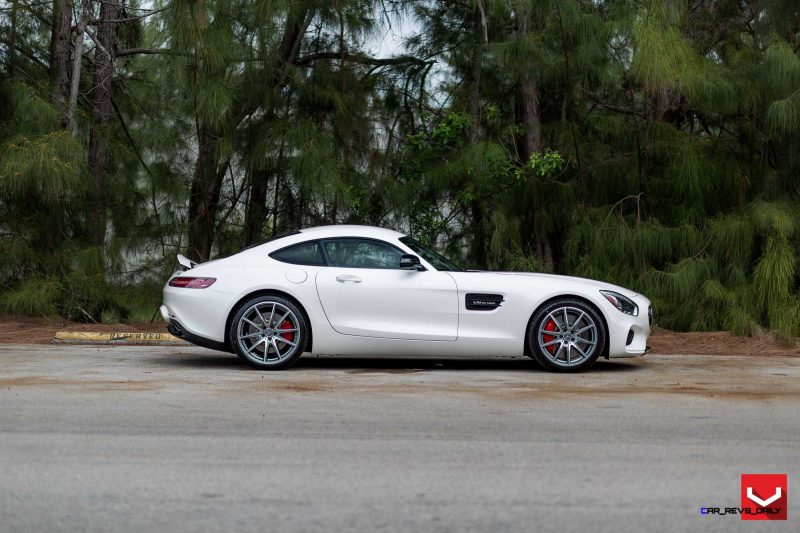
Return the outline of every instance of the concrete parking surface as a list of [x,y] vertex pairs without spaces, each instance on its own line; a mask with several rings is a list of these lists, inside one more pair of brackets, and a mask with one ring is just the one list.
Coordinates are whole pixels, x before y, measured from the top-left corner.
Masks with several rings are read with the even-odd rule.
[[[656,356],[635,360],[599,363],[591,372],[575,375],[546,374],[527,359],[304,358],[291,371],[254,372],[233,356],[193,348],[2,345],[0,353],[0,531],[80,530],[85,531],[337,531],[341,530],[426,531],[797,531],[800,506],[797,487],[800,440],[800,359],[788,357]],[[766,523],[741,522],[738,516],[700,516],[699,507],[738,507],[741,472],[789,474],[789,521]]]

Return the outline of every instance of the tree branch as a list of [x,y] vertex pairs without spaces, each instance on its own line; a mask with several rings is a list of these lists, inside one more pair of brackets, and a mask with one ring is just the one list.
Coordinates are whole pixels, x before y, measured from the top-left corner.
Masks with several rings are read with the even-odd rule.
[[296,65],[307,65],[315,61],[322,60],[339,60],[357,63],[365,65],[383,66],[413,64],[423,66],[429,64],[431,61],[426,61],[413,56],[405,55],[388,58],[375,58],[362,54],[357,54],[333,52],[317,52],[298,58],[295,62]]
[[[750,0],[739,8],[739,12],[734,15],[721,17],[714,28],[708,29],[696,24],[696,21],[704,19],[699,15],[694,15],[688,19],[689,25],[684,30],[685,37],[691,42],[700,46],[703,52],[716,46],[738,28],[746,26],[759,17],[765,6],[763,0]],[[710,16],[715,17],[719,15],[720,7],[717,2],[706,6],[700,1],[691,9],[703,10]]]
[[84,31],[90,38],[95,44],[99,50],[110,58],[111,58],[111,54],[99,41],[93,33],[88,27],[85,27]]
[[[172,5],[168,5],[162,8],[154,10],[135,16],[124,18],[115,19],[106,21],[107,22],[119,23],[142,19],[164,11],[166,11],[172,8]],[[99,19],[92,19],[90,24],[95,25],[104,22]],[[129,6],[128,9],[132,9]]]
[[170,49],[154,48],[129,48],[127,49],[118,50],[115,55],[117,57],[121,57],[140,54],[149,55],[154,55],[158,54],[182,56],[188,55],[189,54],[174,51]]
[[[47,70],[50,68],[45,62],[34,55],[34,51],[23,48],[19,43],[15,43],[14,46],[15,50],[30,60]],[[4,38],[0,37],[0,43],[4,44],[10,48],[12,46],[12,42]]]
[[626,107],[606,102],[601,100],[595,96],[590,96],[590,99],[593,103],[595,107],[618,113],[636,116],[643,116],[642,112],[632,107]]

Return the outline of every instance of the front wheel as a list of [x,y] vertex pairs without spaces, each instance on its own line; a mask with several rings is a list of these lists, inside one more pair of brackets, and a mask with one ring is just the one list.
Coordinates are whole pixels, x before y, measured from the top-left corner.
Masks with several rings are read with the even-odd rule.
[[606,333],[604,325],[597,311],[589,305],[579,300],[565,298],[550,303],[538,311],[530,322],[527,337],[531,357],[548,370],[567,372],[581,371],[593,365],[603,350],[606,340]]
[[292,301],[279,296],[265,295],[251,299],[240,306],[231,323],[229,334],[233,348],[240,357],[256,368],[274,370],[288,368],[302,355],[309,335],[309,326],[301,310]]

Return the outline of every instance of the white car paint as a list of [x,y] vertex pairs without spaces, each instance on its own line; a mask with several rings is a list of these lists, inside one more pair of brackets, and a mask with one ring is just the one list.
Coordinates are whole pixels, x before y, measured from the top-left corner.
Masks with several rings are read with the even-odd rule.
[[[458,355],[524,355],[527,326],[536,309],[552,298],[568,295],[588,300],[598,309],[608,327],[608,357],[630,357],[644,354],[650,330],[648,312],[651,303],[646,297],[619,286],[587,279],[546,274],[466,271],[440,272],[420,256],[424,271],[313,266],[284,263],[271,258],[270,253],[301,242],[327,238],[358,237],[384,241],[409,254],[418,255],[401,241],[402,233],[368,226],[337,225],[312,228],[248,249],[229,257],[199,264],[187,271],[178,271],[172,276],[213,277],[217,281],[205,290],[164,286],[162,314],[165,320],[177,322],[184,331],[225,347],[227,323],[239,304],[258,291],[279,291],[298,301],[308,316],[313,338],[311,353],[327,354]],[[464,306],[467,293],[489,293],[502,295],[505,301],[494,311],[470,311]],[[615,291],[633,300],[640,309],[637,317],[619,312],[599,291]],[[634,332],[632,343],[625,345],[630,330]]]
[[406,270],[322,267],[316,274],[316,288],[325,314],[331,327],[340,334],[382,338],[433,341],[457,341],[459,321],[457,287],[453,277],[447,272],[428,271],[424,272]]

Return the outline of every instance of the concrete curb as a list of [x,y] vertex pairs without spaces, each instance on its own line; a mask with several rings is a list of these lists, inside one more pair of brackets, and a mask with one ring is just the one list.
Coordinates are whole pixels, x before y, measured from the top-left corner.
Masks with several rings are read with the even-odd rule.
[[124,344],[129,345],[133,344],[148,345],[187,345],[187,342],[166,332],[112,332],[108,333],[96,332],[80,332],[60,331],[55,334],[53,341],[57,343],[92,344]]

